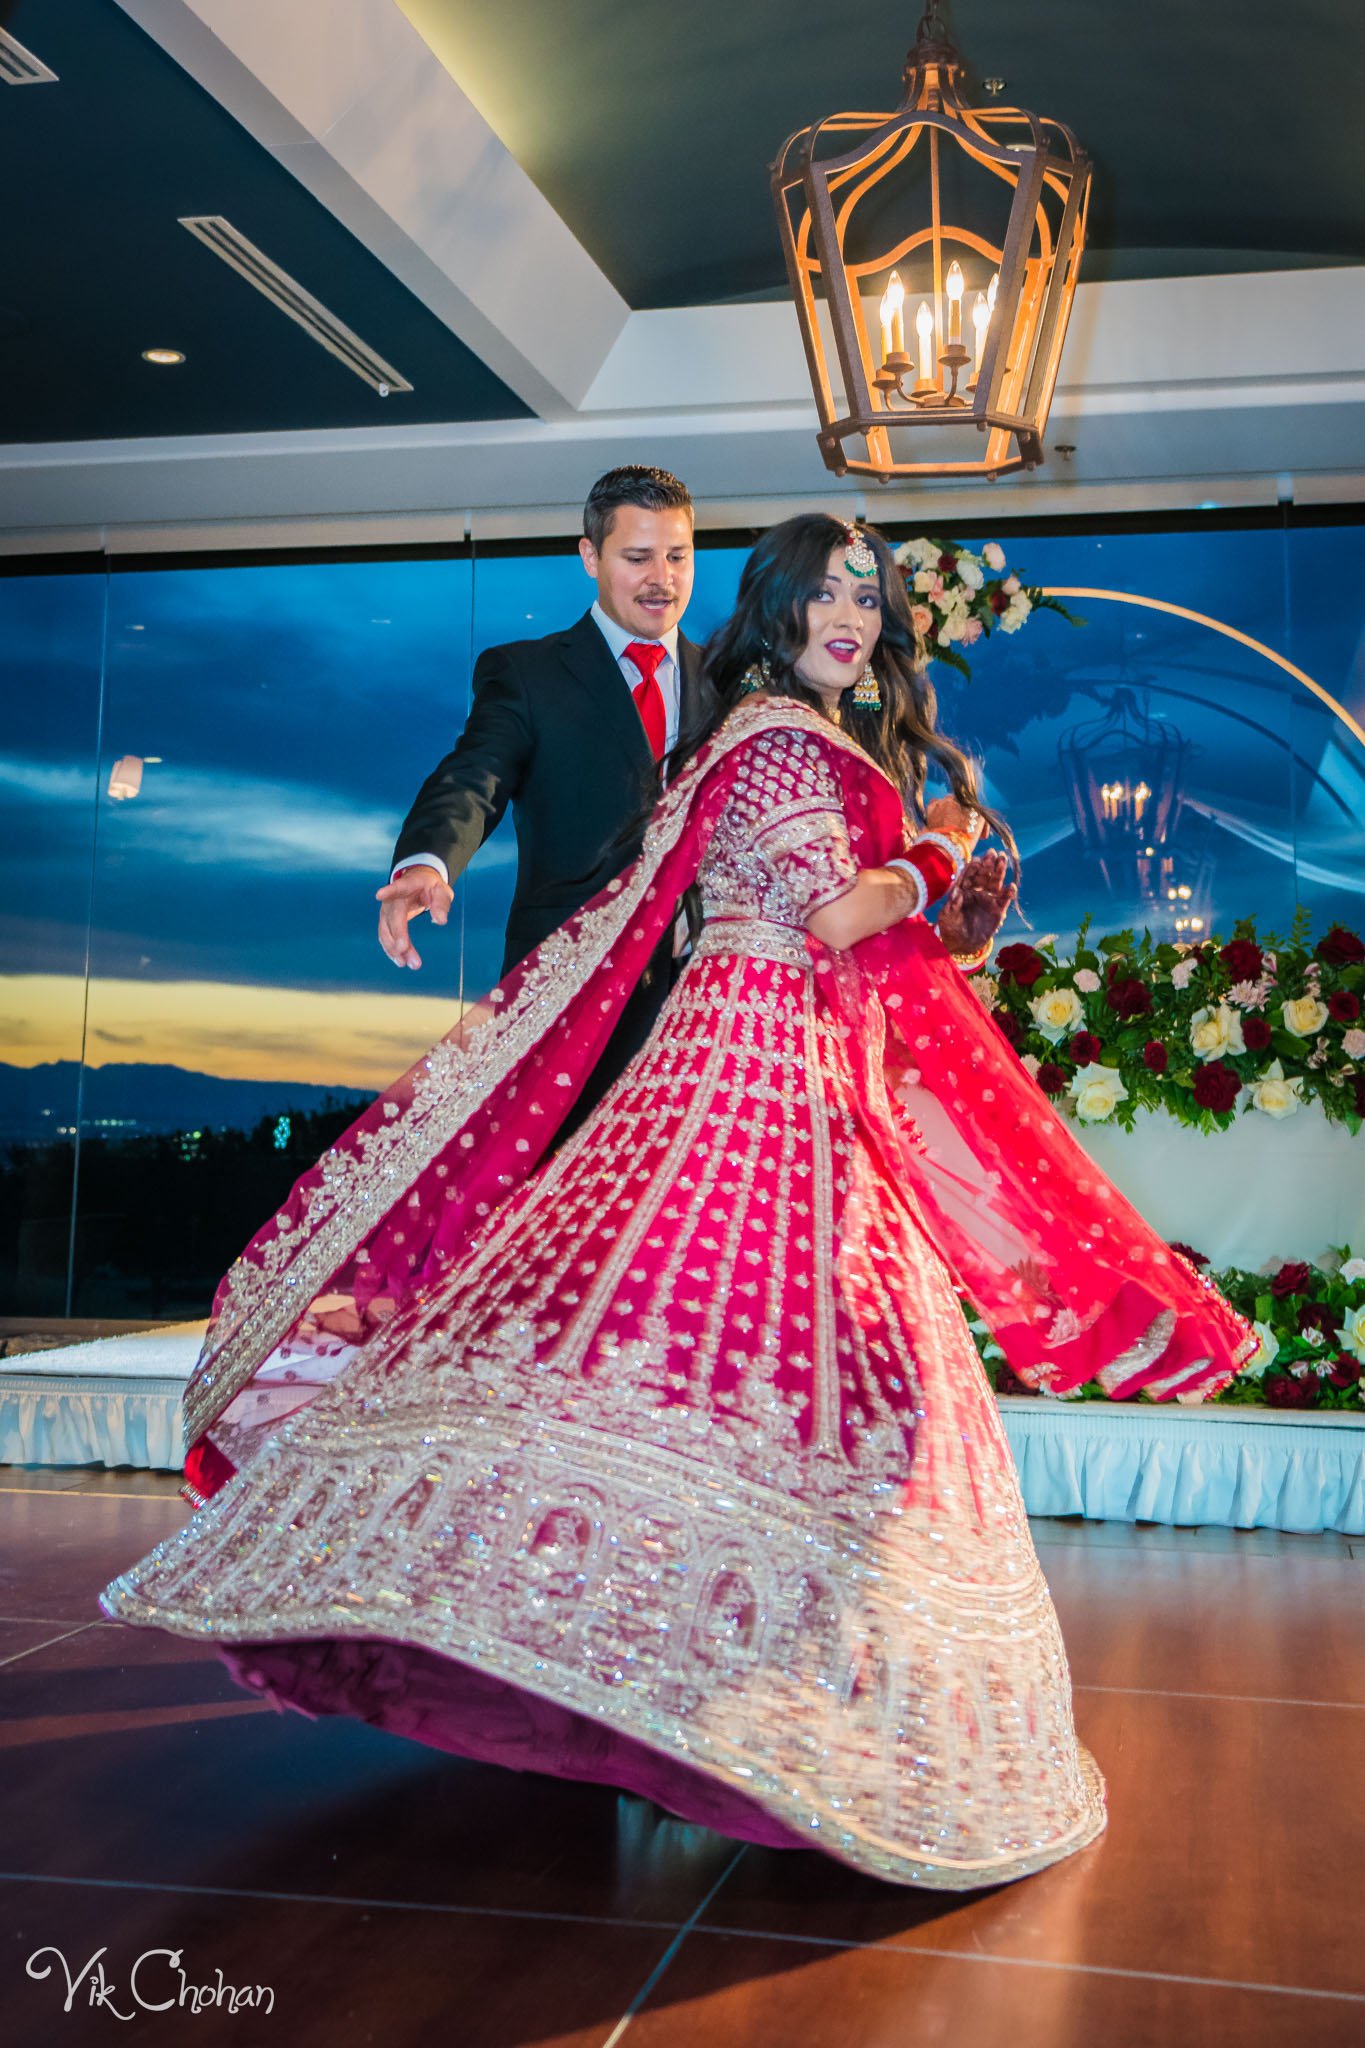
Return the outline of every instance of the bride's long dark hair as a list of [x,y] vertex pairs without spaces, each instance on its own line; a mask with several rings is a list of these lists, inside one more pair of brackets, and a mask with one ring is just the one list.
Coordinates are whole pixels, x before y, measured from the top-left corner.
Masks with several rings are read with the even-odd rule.
[[[831,553],[848,541],[846,525],[826,513],[800,514],[770,529],[755,546],[742,572],[735,610],[705,645],[703,659],[703,716],[681,736],[667,763],[668,782],[718,728],[741,699],[744,680],[758,666],[766,667],[771,695],[793,699],[827,715],[822,698],[796,675],[794,666],[809,640],[808,604],[823,585]],[[902,576],[884,537],[873,528],[860,527],[876,557],[882,608],[882,630],[872,661],[880,686],[881,708],[859,707],[846,692],[841,705],[840,726],[895,782],[916,820],[924,820],[926,778],[932,763],[960,803],[979,812],[1018,866],[1017,847],[1006,821],[981,801],[975,767],[967,755],[936,728],[937,702]]]

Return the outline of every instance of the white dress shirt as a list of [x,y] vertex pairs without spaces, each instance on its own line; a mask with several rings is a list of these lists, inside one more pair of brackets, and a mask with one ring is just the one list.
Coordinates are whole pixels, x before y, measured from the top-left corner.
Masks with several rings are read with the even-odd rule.
[[[679,737],[681,702],[681,678],[677,652],[679,630],[676,625],[657,642],[665,648],[665,657],[656,671],[666,711],[666,751],[671,752]],[[624,680],[633,692],[643,679],[640,671],[625,653],[625,648],[640,638],[610,618],[595,600],[589,613],[603,636]],[[441,857],[426,852],[406,857],[392,869],[391,880],[406,868],[421,864],[435,869],[448,886],[449,876],[447,865]]]

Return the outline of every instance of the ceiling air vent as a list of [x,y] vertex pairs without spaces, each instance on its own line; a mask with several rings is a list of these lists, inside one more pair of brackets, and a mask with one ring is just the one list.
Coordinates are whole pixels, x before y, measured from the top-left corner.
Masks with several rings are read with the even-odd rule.
[[411,391],[413,386],[348,327],[223,217],[181,217],[178,222],[381,396],[397,391]]
[[57,81],[57,75],[5,30],[0,29],[0,79],[10,85],[22,85]]

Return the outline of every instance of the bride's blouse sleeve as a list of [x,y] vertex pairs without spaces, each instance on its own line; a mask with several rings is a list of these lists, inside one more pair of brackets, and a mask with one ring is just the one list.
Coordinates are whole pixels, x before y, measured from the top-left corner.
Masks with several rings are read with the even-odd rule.
[[815,736],[797,731],[764,734],[748,751],[740,767],[734,800],[753,851],[778,879],[800,920],[849,891],[860,872],[852,851],[840,784],[826,750]]

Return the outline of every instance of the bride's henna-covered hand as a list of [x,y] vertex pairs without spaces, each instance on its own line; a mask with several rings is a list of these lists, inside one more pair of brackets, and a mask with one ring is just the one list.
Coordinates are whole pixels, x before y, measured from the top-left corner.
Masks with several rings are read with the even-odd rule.
[[974,857],[964,868],[946,898],[938,920],[938,935],[952,954],[973,954],[995,937],[1015,897],[1015,887],[1008,882],[1008,862],[1004,853],[997,851]]

